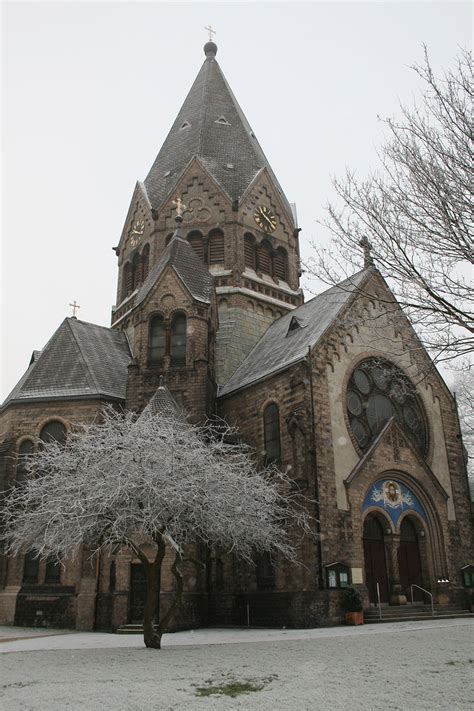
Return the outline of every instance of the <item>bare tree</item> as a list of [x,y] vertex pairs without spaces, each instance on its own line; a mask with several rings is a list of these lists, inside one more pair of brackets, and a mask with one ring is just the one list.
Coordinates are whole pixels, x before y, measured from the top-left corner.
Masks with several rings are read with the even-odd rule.
[[455,394],[457,403],[462,434],[467,460],[467,468],[470,479],[474,480],[474,368],[471,367],[458,375],[452,388]]
[[[396,298],[408,315],[425,344],[437,360],[450,360],[471,354],[474,347],[474,299],[472,287],[472,267],[474,260],[472,229],[472,75],[471,56],[468,51],[461,51],[454,67],[438,79],[434,74],[424,47],[424,64],[411,67],[425,83],[421,102],[409,108],[401,106],[401,119],[384,119],[389,138],[379,151],[380,167],[365,180],[359,180],[353,172],[347,171],[345,179],[332,181],[338,197],[337,202],[328,205],[328,218],[323,223],[332,233],[332,243],[328,249],[315,246],[316,254],[305,265],[310,272],[327,283],[335,284],[354,270],[363,246],[365,251],[365,265],[374,264],[388,281]],[[394,308],[393,301],[387,301],[387,309]]]
[[[63,446],[53,441],[43,445],[27,464],[29,475],[25,483],[14,487],[8,496],[3,514],[7,552],[14,555],[32,549],[42,558],[52,555],[59,559],[77,556],[84,544],[94,553],[120,545],[127,546],[142,562],[146,571],[147,589],[144,617],[144,639],[147,647],[160,648],[162,635],[181,600],[183,589],[182,565],[192,543],[218,546],[249,561],[255,551],[269,551],[295,561],[294,528],[310,532],[309,516],[305,504],[292,489],[286,475],[275,468],[258,471],[248,447],[229,441],[230,430],[224,423],[193,426],[178,418],[154,414],[148,407],[138,419],[131,411],[121,414],[108,407],[99,421],[76,428]],[[176,594],[166,613],[159,618],[160,572],[167,547],[173,549],[175,555],[172,570],[176,583]],[[155,558],[150,561],[144,551],[143,543],[153,541],[156,547]]]

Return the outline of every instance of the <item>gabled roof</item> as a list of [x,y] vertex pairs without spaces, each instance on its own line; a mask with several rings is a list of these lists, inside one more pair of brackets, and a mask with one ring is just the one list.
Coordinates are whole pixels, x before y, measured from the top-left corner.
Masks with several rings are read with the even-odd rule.
[[205,47],[206,58],[144,183],[152,207],[158,210],[170,193],[185,168],[194,156],[198,157],[205,168],[232,200],[239,199],[262,168],[266,168],[280,195],[289,216],[293,214],[290,206],[244,114],[232,92],[215,58],[217,48],[214,43],[207,43]]
[[[335,321],[338,315],[367,277],[374,272],[370,269],[364,269],[286,314],[272,324],[220,391],[219,396],[224,396],[249,385],[291,365],[306,357],[309,349],[315,345]],[[290,325],[295,325],[298,327],[290,329]]]
[[189,242],[179,235],[179,226],[159,260],[154,266],[139,290],[134,306],[137,306],[144,301],[167,266],[172,268],[192,296],[199,301],[206,303],[211,303],[213,284],[213,278],[208,269],[199,258]]
[[159,387],[142,412],[140,417],[151,415],[159,415],[168,420],[184,421],[184,416],[179,406],[168,389],[164,384],[161,377]]
[[41,352],[36,359],[32,359],[30,366],[19,382],[6,399],[3,405],[34,400],[100,397],[125,400],[126,388],[128,374],[127,367],[131,359],[130,349],[125,334],[119,331],[78,320],[72,317],[64,320]]

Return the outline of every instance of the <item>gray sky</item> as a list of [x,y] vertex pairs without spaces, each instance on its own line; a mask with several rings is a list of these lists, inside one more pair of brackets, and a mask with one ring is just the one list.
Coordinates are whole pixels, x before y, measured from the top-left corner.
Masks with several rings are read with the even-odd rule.
[[381,141],[381,128],[376,117],[397,114],[399,100],[409,104],[420,92],[420,82],[408,66],[422,60],[422,42],[427,44],[434,69],[450,66],[459,46],[472,46],[472,12],[469,2],[334,2],[240,3],[3,2],[2,9],[3,59],[2,94],[2,376],[0,400],[4,399],[28,365],[31,351],[42,348],[70,310],[68,304],[75,299],[80,303],[79,319],[108,326],[116,288],[116,258],[111,248],[118,242],[137,178],[143,181],[204,59],[202,48],[207,36],[202,26],[211,23],[217,30],[217,58],[290,201],[297,203],[303,256],[309,252],[309,240],[326,238],[316,220],[324,218],[324,204],[333,194],[330,176],[341,175],[348,165],[362,175],[376,163],[375,148]]

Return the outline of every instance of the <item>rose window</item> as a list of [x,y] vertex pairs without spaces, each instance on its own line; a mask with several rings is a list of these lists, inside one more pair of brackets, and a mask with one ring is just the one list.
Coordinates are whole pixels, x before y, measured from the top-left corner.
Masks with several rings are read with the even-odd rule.
[[361,450],[367,449],[374,439],[389,420],[393,416],[421,454],[426,454],[427,440],[425,420],[415,388],[411,382],[398,367],[390,363],[373,357],[363,362],[354,370],[349,381],[346,401],[351,430]]

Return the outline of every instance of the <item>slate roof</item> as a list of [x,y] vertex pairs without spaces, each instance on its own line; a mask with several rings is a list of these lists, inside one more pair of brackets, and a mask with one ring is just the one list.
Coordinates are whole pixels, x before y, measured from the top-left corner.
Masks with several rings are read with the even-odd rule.
[[37,400],[102,396],[110,398],[125,400],[126,388],[128,374],[127,367],[131,359],[130,349],[125,334],[119,331],[81,321],[75,318],[66,318],[59,327],[41,352],[35,352],[37,357],[31,361],[29,368],[6,399],[3,406],[13,403]]
[[178,226],[176,231],[161,257],[151,270],[138,292],[134,307],[138,306],[146,298],[168,264],[172,268],[194,298],[205,303],[211,303],[213,284],[213,278],[205,265],[199,258],[189,242],[181,237]]
[[166,386],[161,381],[157,390],[141,414],[141,417],[148,414],[161,415],[167,419],[170,420],[184,421],[184,416],[179,406]]
[[[252,129],[231,90],[214,55],[215,44],[205,46],[207,56],[144,183],[152,207],[158,209],[173,189],[179,177],[192,158],[197,156],[207,170],[232,200],[239,199],[262,168],[267,168],[278,190],[290,217],[293,213],[287,200]],[[190,124],[182,129],[184,123]]]
[[250,385],[301,360],[307,356],[309,347],[314,347],[335,320],[356,290],[371,273],[372,269],[364,269],[324,292],[280,318],[272,324],[220,391],[219,396],[224,396]]

